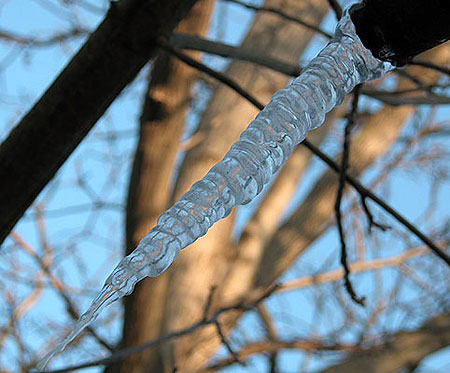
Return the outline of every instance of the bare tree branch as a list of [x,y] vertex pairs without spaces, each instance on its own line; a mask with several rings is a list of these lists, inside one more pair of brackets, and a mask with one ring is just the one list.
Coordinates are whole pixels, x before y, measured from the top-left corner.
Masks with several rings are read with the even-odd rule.
[[[446,263],[450,268],[450,257],[429,238],[399,213],[380,198],[361,184],[357,180],[346,174],[346,179],[349,184],[352,185],[363,198],[369,198],[377,204],[387,212],[412,233],[428,246],[431,250],[434,253]],[[340,168],[336,163],[317,148],[313,146],[306,141],[305,140],[302,144],[310,149],[334,171],[339,172]]]
[[395,372],[413,366],[417,366],[420,361],[427,356],[432,353],[450,345],[450,314],[447,313],[431,319],[418,329],[414,331],[405,332],[401,332],[396,335],[386,338],[386,342],[365,352],[359,351],[353,355],[350,355],[345,361],[338,365],[323,370],[323,373],[341,373],[367,372],[376,373]]
[[[290,64],[277,59],[261,55],[258,51],[251,50],[247,48],[237,47],[201,38],[197,36],[184,34],[174,34],[169,38],[169,43],[175,48],[180,49],[195,50],[220,56],[226,58],[230,58],[254,63],[284,74],[295,77],[301,73],[301,68],[296,65]],[[361,89],[361,94],[365,95],[378,100],[383,103],[392,106],[415,105],[443,105],[450,104],[450,97],[435,94],[430,91],[435,85],[428,86],[417,80],[420,87],[406,91],[393,92],[386,91],[365,87]],[[426,96],[415,96],[405,95],[408,93],[423,90],[428,91],[430,94]],[[446,73],[446,69],[435,64],[431,64],[436,71]],[[395,72],[401,75],[405,75],[405,71],[396,69]]]
[[176,34],[171,35],[169,41],[172,46],[178,49],[182,49],[195,50],[220,56],[222,57],[251,62],[271,69],[290,76],[297,77],[301,72],[301,68],[296,65],[293,65],[271,57],[269,56],[265,56],[248,48],[237,47],[201,38],[201,37],[193,35],[176,33]]
[[322,30],[318,27],[310,23],[305,21],[298,17],[294,17],[278,9],[269,6],[265,6],[257,7],[239,0],[223,0],[225,1],[237,4],[249,9],[256,11],[269,12],[277,15],[289,21],[297,23],[326,37],[327,38],[332,38],[332,35]]
[[[346,344],[336,344],[328,343],[325,341],[310,339],[296,339],[295,338],[288,340],[275,340],[251,342],[243,346],[238,352],[238,354],[244,361],[253,355],[267,353],[273,353],[279,350],[296,350],[308,352],[317,352],[334,351],[351,352],[359,350],[357,346]],[[227,367],[236,363],[231,355],[230,356],[215,362],[200,372],[206,372],[217,371],[223,368]]]
[[[382,258],[370,260],[363,260],[355,262],[349,264],[349,268],[352,273],[357,273],[376,270],[389,267],[395,267],[406,262],[407,261],[427,254],[430,252],[424,247],[418,247],[406,251],[400,254],[387,258]],[[345,271],[341,268],[334,270],[313,275],[302,277],[298,279],[291,280],[281,283],[277,292],[289,291],[289,290],[322,284],[329,282],[334,282],[342,279]]]
[[170,32],[178,22],[194,4],[196,0],[180,1],[171,0],[167,2],[135,0],[124,0],[119,2],[111,2],[111,7],[104,20],[48,90],[13,130],[0,146],[0,177],[2,181],[0,197],[0,244],[4,240],[11,229],[100,117],[121,91],[137,74],[149,59],[154,56],[156,49],[156,37],[160,34]]
[[430,94],[426,96],[410,96],[393,92],[378,91],[372,90],[369,90],[361,92],[384,103],[391,106],[418,105],[446,105],[450,104],[450,97],[433,94]]
[[[71,300],[69,295],[66,290],[63,284],[58,278],[54,276],[50,269],[50,265],[44,261],[41,257],[39,257],[32,247],[27,244],[17,233],[13,232],[11,234],[13,240],[29,254],[37,263],[46,277],[48,277],[52,286],[62,299],[66,306],[67,312],[74,321],[78,320],[81,315],[77,311],[75,306]],[[106,341],[96,333],[94,329],[90,326],[85,329],[99,342],[100,346],[101,345],[107,349],[107,350],[112,351],[113,347]]]
[[57,33],[47,38],[38,38],[30,36],[26,36],[18,35],[8,30],[0,29],[0,39],[9,42],[30,47],[45,47],[53,45],[59,43],[67,41],[88,35],[90,32],[89,30],[80,28],[74,28],[69,30],[62,33]]
[[353,92],[353,100],[351,110],[347,116],[347,122],[345,128],[343,148],[343,152],[339,174],[339,184],[334,208],[335,210],[336,220],[340,239],[341,249],[341,263],[344,269],[344,284],[347,291],[353,301],[358,304],[364,307],[364,297],[358,297],[355,292],[349,277],[350,275],[350,270],[347,261],[347,256],[348,256],[344,229],[343,227],[341,211],[341,202],[343,197],[346,181],[346,175],[349,165],[350,143],[350,135],[352,130],[356,123],[356,117],[358,108],[359,96],[361,85],[358,85]]
[[213,313],[208,319],[202,319],[199,321],[186,328],[166,335],[138,346],[135,346],[115,351],[110,357],[93,361],[88,363],[81,364],[50,371],[47,373],[55,373],[66,372],[72,370],[77,370],[100,365],[107,366],[115,362],[123,359],[133,354],[135,354],[163,343],[189,334],[197,330],[216,323],[221,315],[232,311],[245,312],[251,310],[266,299],[277,290],[278,285],[274,285],[254,299],[244,303],[240,302],[233,305],[221,308]]

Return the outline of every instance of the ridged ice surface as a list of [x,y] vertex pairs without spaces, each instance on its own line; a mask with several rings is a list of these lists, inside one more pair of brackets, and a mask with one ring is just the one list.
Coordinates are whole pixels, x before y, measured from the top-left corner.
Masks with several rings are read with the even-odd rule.
[[38,369],[44,369],[48,361],[55,355],[59,353],[87,326],[94,321],[104,307],[132,292],[136,283],[147,276],[154,277],[162,273],[176,258],[180,250],[186,247],[205,234],[215,222],[227,216],[234,206],[248,203],[259,194],[264,186],[287,160],[295,147],[305,138],[308,131],[322,125],[326,113],[343,101],[346,95],[359,83],[380,77],[393,66],[375,59],[358,38],[347,11],[336,28],[335,37],[288,87],[277,92],[263,111],[259,113],[221,161],[217,164],[170,208],[159,217],[157,224],[141,241],[136,249],[121,261],[106,281],[103,288],[88,310],[75,325],[71,334],[57,345],[38,365]]

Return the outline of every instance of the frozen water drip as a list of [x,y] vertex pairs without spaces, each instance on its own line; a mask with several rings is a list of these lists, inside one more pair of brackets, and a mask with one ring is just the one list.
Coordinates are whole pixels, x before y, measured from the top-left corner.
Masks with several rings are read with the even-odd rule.
[[256,197],[279,169],[287,160],[294,149],[306,136],[309,131],[321,125],[327,112],[344,101],[345,97],[357,84],[380,77],[392,68],[391,64],[378,60],[361,43],[347,10],[337,26],[334,38],[288,87],[275,93],[270,102],[256,117],[221,161],[212,168],[203,179],[197,182],[169,209],[160,216],[156,225],[140,242],[136,249],[121,261],[106,281],[100,293],[73,328],[72,332],[62,341],[36,367],[43,371],[51,358],[62,351],[81,331],[94,321],[103,308],[133,291],[135,284],[143,278],[158,276],[175,260],[180,250],[186,247],[205,234],[215,222],[227,216],[234,206],[248,203]]

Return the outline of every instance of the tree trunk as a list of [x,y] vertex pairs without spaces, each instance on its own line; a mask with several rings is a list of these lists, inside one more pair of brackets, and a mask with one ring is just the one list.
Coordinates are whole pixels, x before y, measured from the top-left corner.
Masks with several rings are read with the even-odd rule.
[[[211,287],[221,285],[227,272],[227,263],[234,254],[231,239],[233,215],[218,223],[202,238],[181,253],[177,260],[168,271],[170,282],[167,289],[168,296],[165,311],[163,333],[182,328],[197,320],[202,311],[210,292]],[[240,133],[256,114],[257,110],[250,104],[226,87],[220,86],[215,92],[199,124],[198,133],[202,140],[199,145],[187,152],[174,193],[174,198],[178,197],[205,174],[214,164],[220,161],[232,143],[237,140]],[[241,47],[249,48],[259,54],[273,56],[290,63],[296,63],[313,36],[313,32],[272,14],[262,12],[256,15],[254,22]],[[182,371],[191,372],[203,365],[220,344],[215,328],[195,333],[166,345],[164,351],[169,371],[175,366]],[[264,68],[241,62],[233,61],[225,73],[265,103],[275,91],[285,86],[290,78]],[[319,0],[268,0],[265,4],[278,8],[318,25],[328,10],[327,1]],[[213,306],[220,296],[217,291]]]
[[[161,51],[153,65],[140,120],[140,132],[129,187],[126,216],[126,254],[130,253],[136,246],[139,241],[156,223],[157,218],[168,206],[171,190],[171,180],[175,159],[178,152],[185,121],[191,100],[192,88],[198,76],[197,72]],[[137,345],[157,337],[161,331],[168,276],[164,275],[156,281],[148,279],[138,284],[135,290],[130,296],[125,298],[125,308],[123,332],[121,347]],[[164,370],[158,349],[150,349],[142,353],[133,355],[111,367],[107,368],[107,372],[155,372]],[[207,32],[210,17],[214,4],[214,0],[200,0],[177,28],[177,32],[182,32],[203,35]],[[199,52],[190,52],[191,56],[198,58]]]

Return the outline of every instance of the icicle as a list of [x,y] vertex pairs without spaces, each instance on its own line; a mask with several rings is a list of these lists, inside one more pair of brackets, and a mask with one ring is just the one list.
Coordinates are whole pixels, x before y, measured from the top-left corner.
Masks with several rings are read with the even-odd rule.
[[75,325],[71,334],[38,364],[38,369],[42,370],[53,356],[59,353],[87,326],[94,321],[102,309],[111,303],[131,293],[136,283],[145,277],[155,277],[164,271],[176,258],[180,250],[184,248],[206,233],[215,222],[227,216],[234,206],[247,203],[260,193],[263,187],[286,161],[295,147],[306,137],[307,132],[321,125],[327,112],[337,105],[341,104],[347,94],[359,83],[380,77],[393,66],[377,59],[361,44],[347,10],[336,29],[335,37],[288,87],[277,92],[265,109],[260,112],[221,161],[212,168],[203,179],[199,181],[170,208],[159,217],[157,224],[141,241],[133,253],[123,259],[108,278],[102,290],[88,310]]

